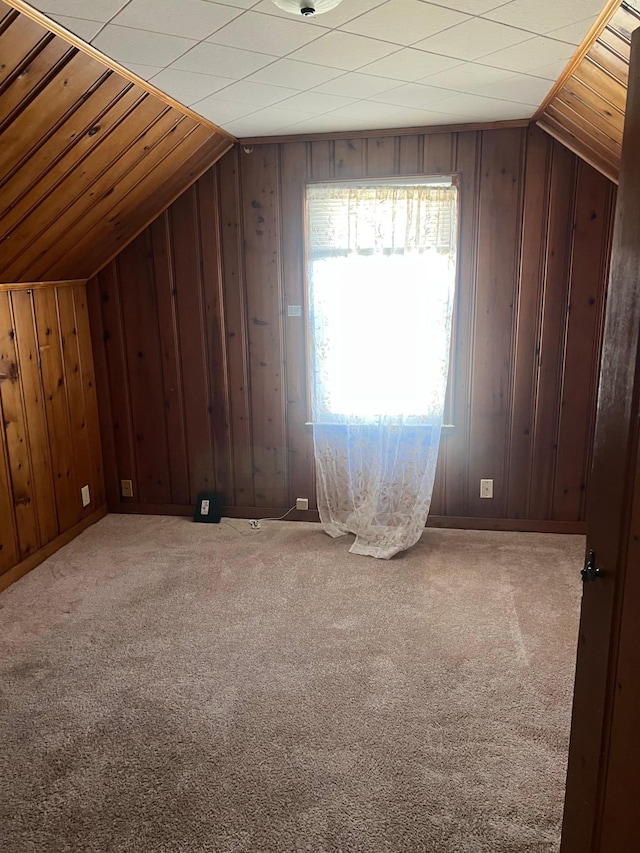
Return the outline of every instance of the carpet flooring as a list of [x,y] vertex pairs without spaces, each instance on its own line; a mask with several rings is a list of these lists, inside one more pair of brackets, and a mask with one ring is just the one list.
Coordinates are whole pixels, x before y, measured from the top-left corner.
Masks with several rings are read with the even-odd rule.
[[581,537],[428,529],[416,547],[389,562],[348,554],[348,539],[332,540],[315,524],[264,522],[261,532],[250,532],[247,524],[197,525],[179,518],[110,515],[0,595],[0,849],[5,853],[117,853],[135,851],[154,853],[263,853],[547,853],[558,850],[580,595]]

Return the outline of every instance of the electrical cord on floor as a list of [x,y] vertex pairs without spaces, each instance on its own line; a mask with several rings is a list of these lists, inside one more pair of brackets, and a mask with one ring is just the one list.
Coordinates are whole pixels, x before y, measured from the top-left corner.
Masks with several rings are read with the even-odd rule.
[[226,524],[236,531],[239,535],[244,536],[252,536],[256,534],[261,532],[259,528],[252,528],[250,532],[246,532],[229,521],[225,520],[226,519],[221,519],[221,523]]
[[247,521],[252,532],[250,533],[245,533],[242,529],[225,519],[221,519],[221,523],[227,524],[235,530],[241,535],[246,536],[261,532],[260,524],[264,521],[277,520],[283,520],[296,508],[295,504],[280,517],[270,517],[259,519],[251,519]]
[[276,520],[282,520],[286,518],[292,511],[296,509],[296,505],[294,505],[281,516],[279,517],[270,517],[258,519],[250,519],[248,522],[250,527],[254,530],[260,530],[261,526],[261,522],[265,521]]
[[280,517],[266,518],[259,519],[259,521],[278,520],[282,520],[293,511],[296,509],[296,506],[294,505],[281,516]]

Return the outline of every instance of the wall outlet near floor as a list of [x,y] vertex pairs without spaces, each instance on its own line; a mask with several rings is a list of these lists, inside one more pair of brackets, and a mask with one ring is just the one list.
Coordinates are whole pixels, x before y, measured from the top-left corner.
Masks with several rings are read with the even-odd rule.
[[82,504],[83,508],[89,506],[91,502],[90,489],[89,485],[84,485],[81,489]]
[[121,482],[121,493],[123,497],[133,497],[133,487],[132,480],[122,479]]
[[481,479],[480,484],[480,498],[493,498],[493,479]]
[[308,498],[296,498],[296,510],[300,510],[305,511],[309,509],[309,502]]

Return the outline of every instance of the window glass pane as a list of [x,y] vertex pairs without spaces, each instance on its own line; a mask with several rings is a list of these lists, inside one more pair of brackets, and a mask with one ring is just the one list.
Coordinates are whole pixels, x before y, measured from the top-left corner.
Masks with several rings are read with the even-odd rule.
[[456,189],[448,180],[435,183],[364,185],[309,185],[307,197],[309,299],[312,353],[311,361],[314,420],[333,422],[350,417],[408,416],[423,420],[441,409],[448,363],[452,303],[455,287]]

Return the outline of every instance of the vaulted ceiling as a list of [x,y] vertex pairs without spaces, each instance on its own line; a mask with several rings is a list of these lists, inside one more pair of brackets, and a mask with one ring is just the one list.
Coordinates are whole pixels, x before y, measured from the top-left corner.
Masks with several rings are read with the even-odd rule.
[[11,283],[88,277],[101,267],[234,143],[225,133],[159,98],[0,0],[0,282]]
[[581,60],[572,65],[558,82],[551,96],[537,116],[538,125],[614,181],[618,181],[628,81],[631,33],[640,25],[640,2],[626,0],[613,14]]
[[270,0],[32,0],[33,5],[99,50],[200,114],[239,137],[436,125],[531,118],[602,10],[603,0],[343,0],[334,10],[307,19],[284,12]]
[[[288,17],[267,0],[36,0],[53,21],[21,0],[0,0],[0,284],[91,277],[232,145],[235,139],[212,120],[243,137],[279,132],[285,135],[451,124],[530,117],[551,88],[536,118],[542,127],[611,178],[617,181],[628,72],[630,32],[640,24],[640,13],[630,3],[611,0],[598,16],[601,0],[543,0],[534,4],[526,0],[448,0],[447,5],[410,0],[345,0],[333,11],[311,22]],[[591,36],[576,53],[576,45],[588,30]]]

